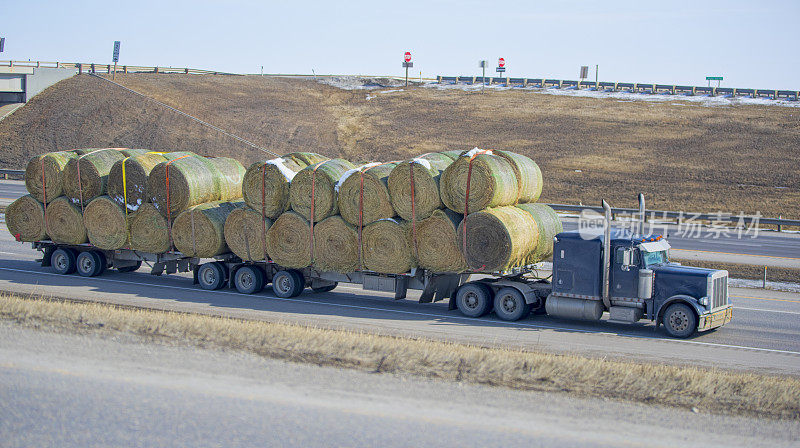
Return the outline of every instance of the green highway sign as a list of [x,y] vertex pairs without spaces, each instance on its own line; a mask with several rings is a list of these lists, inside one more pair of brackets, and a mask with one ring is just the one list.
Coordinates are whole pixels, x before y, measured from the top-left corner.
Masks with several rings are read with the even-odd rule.
[[719,76],[708,76],[707,75],[706,80],[711,81],[711,80],[722,81],[723,79],[723,77]]

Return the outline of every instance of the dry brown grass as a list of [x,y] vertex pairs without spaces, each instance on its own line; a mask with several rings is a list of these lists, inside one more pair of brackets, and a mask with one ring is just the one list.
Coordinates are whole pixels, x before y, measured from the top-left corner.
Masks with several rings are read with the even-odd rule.
[[[734,278],[763,280],[764,266],[749,265],[744,264],[697,260],[695,259],[687,260],[671,258],[671,261],[679,262],[686,265],[704,268],[726,270],[729,272],[729,277]],[[781,282],[800,282],[800,269],[771,266],[767,268],[767,280]]]
[[383,336],[366,333],[330,330],[293,325],[113,306],[104,304],[2,295],[0,299],[0,317],[38,326],[69,330],[123,332],[196,344],[245,350],[270,358],[377,372],[418,375],[431,378],[506,387],[516,389],[567,393],[578,396],[599,397],[689,408],[696,407],[704,411],[800,420],[800,378],[775,376],[707,369],[615,361],[599,359],[480,347],[427,340]]
[[[528,155],[540,164],[545,177],[543,202],[598,204],[603,197],[615,206],[636,207],[636,193],[646,193],[651,208],[697,212],[760,212],[770,217],[800,218],[800,178],[796,174],[800,136],[800,111],[796,108],[769,106],[702,107],[694,103],[621,102],[617,100],[556,96],[518,90],[481,93],[413,87],[387,94],[361,91],[345,91],[309,80],[262,77],[134,74],[117,76],[118,82],[210,122],[276,152],[311,151],[355,161],[369,159],[394,160],[433,151],[479,147],[506,149]],[[0,123],[0,166],[21,168],[30,156],[57,148],[119,146],[193,151],[235,157],[246,163],[264,158],[262,153],[97,79],[85,75],[61,82]]]

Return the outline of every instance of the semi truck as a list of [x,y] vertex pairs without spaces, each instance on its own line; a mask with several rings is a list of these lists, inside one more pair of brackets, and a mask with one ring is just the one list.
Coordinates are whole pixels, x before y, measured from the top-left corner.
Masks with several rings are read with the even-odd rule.
[[33,248],[43,252],[41,266],[51,266],[58,274],[101,275],[108,267],[123,272],[135,271],[148,262],[153,275],[192,272],[194,283],[207,290],[216,290],[228,286],[246,294],[258,293],[270,282],[275,296],[285,298],[299,296],[307,287],[317,293],[333,291],[340,282],[359,284],[366,290],[393,292],[395,300],[406,298],[409,289],[421,291],[419,301],[425,304],[449,299],[449,310],[457,309],[466,316],[477,318],[493,312],[500,320],[515,321],[538,313],[562,318],[599,321],[608,312],[610,322],[631,323],[646,319],[663,326],[671,337],[684,338],[722,326],[732,320],[732,306],[728,298],[728,271],[683,266],[669,261],[668,252],[670,245],[662,235],[643,235],[644,197],[639,195],[641,221],[637,233],[611,229],[611,209],[607,202],[603,201],[602,231],[565,231],[555,235],[553,243],[552,275],[545,278],[538,274],[537,266],[524,266],[501,272],[437,273],[418,268],[403,274],[383,274],[366,271],[343,273],[321,271],[312,267],[297,269],[283,267],[271,261],[247,262],[230,253],[207,260],[190,257],[175,251],[161,254],[144,253],[128,249],[102,250],[88,244],[66,245],[48,241],[33,242]]

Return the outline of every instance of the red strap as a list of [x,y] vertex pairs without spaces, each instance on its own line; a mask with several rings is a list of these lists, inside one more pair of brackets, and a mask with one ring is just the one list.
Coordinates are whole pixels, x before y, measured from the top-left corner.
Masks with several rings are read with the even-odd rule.
[[314,231],[315,213],[315,190],[316,172],[318,168],[326,162],[318,162],[314,167],[312,171],[311,199],[310,214],[310,259],[312,266],[314,261],[314,245],[315,235]]
[[364,174],[371,169],[384,165],[395,163],[398,161],[390,161],[359,169],[360,175],[359,207],[358,241],[359,253],[359,265],[361,270],[363,270],[363,243],[362,239],[363,221],[363,205],[364,183]]
[[[265,162],[262,168],[262,176],[261,213],[262,241],[264,249],[264,260],[266,261],[267,257],[266,246],[266,227],[265,218],[266,220],[265,211],[265,187],[266,167],[268,163]],[[249,251],[248,254],[249,257]]]
[[22,242],[21,235],[21,233],[16,233],[14,236],[17,242]]
[[47,221],[47,205],[46,186],[46,182],[44,164],[44,156],[41,160],[42,183],[43,199],[44,199],[43,204],[43,215],[45,226],[46,231],[48,238],[50,234],[49,227]]
[[414,250],[415,258],[417,260],[419,259],[416,226],[415,201],[415,191],[414,176],[413,172],[415,160],[414,159],[409,163],[410,173],[411,201],[411,213],[412,217],[411,221],[412,225],[412,234]]
[[469,200],[470,188],[472,172],[472,164],[474,159],[479,155],[484,154],[491,151],[487,150],[479,150],[470,156],[469,164],[468,169],[466,190],[465,197],[465,205],[463,222],[462,226],[463,228],[462,249],[463,255],[466,261],[467,253],[467,219],[469,208]]
[[170,188],[170,179],[169,175],[171,163],[178,160],[191,156],[189,155],[185,155],[180,157],[167,161],[165,174],[166,178],[166,193],[167,223],[168,229],[169,245],[168,252],[171,252],[173,248],[173,240],[171,228],[172,222],[171,223]]

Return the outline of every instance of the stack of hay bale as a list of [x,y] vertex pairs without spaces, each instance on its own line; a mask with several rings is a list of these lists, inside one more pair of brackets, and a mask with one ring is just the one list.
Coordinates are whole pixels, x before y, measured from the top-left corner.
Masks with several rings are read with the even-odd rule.
[[223,225],[229,211],[241,206],[241,184],[245,170],[238,161],[228,158],[205,158],[190,152],[170,153],[153,152],[142,149],[107,148],[109,149],[62,151],[44,154],[33,158],[27,166],[25,178],[29,194],[10,205],[6,211],[9,231],[20,241],[35,241],[47,239],[63,244],[90,244],[107,251],[125,248],[155,253],[164,253],[175,248],[188,256],[211,257],[228,251],[223,234]]
[[229,216],[225,231],[229,246],[244,260],[272,260],[282,266],[293,268],[314,267],[323,271],[346,272],[366,270],[390,274],[407,272],[416,266],[436,272],[503,271],[544,260],[552,254],[552,238],[563,229],[555,212],[545,205],[536,203],[541,193],[543,177],[537,164],[525,156],[505,151],[475,151],[453,151],[426,154],[406,161],[376,162],[356,166],[342,159],[320,160],[299,169],[287,169],[286,157],[254,164],[247,172],[273,166],[274,176],[259,174],[259,181],[245,182],[245,197],[256,198],[250,210],[239,210]]

